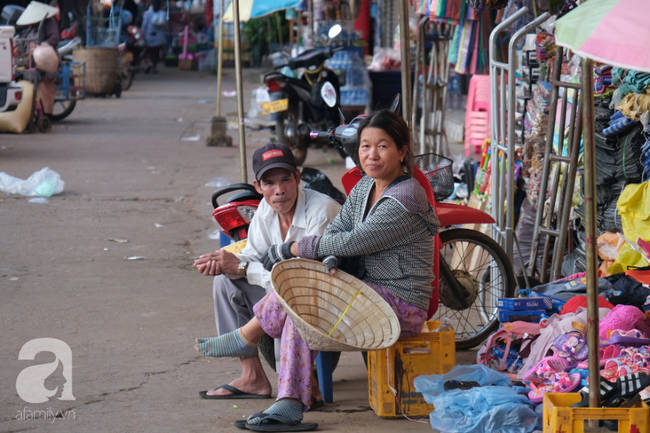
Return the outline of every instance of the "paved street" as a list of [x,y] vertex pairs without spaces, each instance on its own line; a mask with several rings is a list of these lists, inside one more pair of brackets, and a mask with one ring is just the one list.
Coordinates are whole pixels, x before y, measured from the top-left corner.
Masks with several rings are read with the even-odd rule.
[[[210,220],[212,190],[204,184],[217,176],[240,182],[237,130],[229,131],[235,143],[231,148],[207,148],[202,141],[179,141],[184,131],[186,137],[196,136],[215,111],[214,104],[203,104],[199,100],[216,98],[216,78],[207,74],[163,68],[159,75],[137,75],[132,88],[119,98],[89,98],[79,103],[71,116],[46,134],[0,135],[0,170],[23,179],[46,166],[58,172],[65,182],[64,193],[50,198],[48,204],[31,204],[25,197],[0,194],[0,384],[0,432],[235,432],[233,422],[266,408],[271,400],[212,401],[200,399],[197,392],[230,382],[238,372],[238,361],[203,357],[194,350],[194,338],[215,335],[211,279],[198,274],[190,265],[198,255],[218,248],[218,241],[207,238],[215,228]],[[334,404],[325,406],[325,411],[306,414],[305,421],[320,423],[320,431],[430,431],[430,426],[405,420],[383,420],[368,407],[367,375],[360,353],[344,353],[334,376]],[[61,400],[64,378],[63,363],[45,382],[45,388],[57,390],[48,403],[28,404],[16,392],[16,381],[23,368],[55,362],[53,353],[40,353],[33,361],[17,359],[22,346],[30,340],[47,336],[67,342],[72,351],[72,390],[75,400]],[[340,189],[345,163],[335,151],[310,150],[306,165],[323,170]],[[249,179],[252,183],[251,154],[272,136],[272,130],[247,131]],[[66,413],[76,419],[29,420],[26,415],[37,410]],[[259,75],[256,71],[245,70],[246,111]],[[223,114],[236,114],[236,99],[224,98]],[[223,90],[234,90],[234,70],[227,69]],[[458,353],[459,362],[470,363],[476,352]],[[272,384],[278,377],[267,367]],[[124,260],[132,256],[144,256],[145,260]],[[123,244],[108,239],[129,240]]]

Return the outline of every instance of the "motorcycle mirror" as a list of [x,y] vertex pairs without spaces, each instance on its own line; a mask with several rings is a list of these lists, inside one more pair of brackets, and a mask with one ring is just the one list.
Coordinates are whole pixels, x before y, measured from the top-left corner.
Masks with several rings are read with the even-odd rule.
[[331,27],[328,33],[329,38],[332,39],[336,38],[341,32],[342,30],[342,26],[339,24],[335,24],[335,25]]
[[330,107],[334,107],[336,104],[337,97],[335,88],[330,81],[326,81],[321,88],[320,92],[322,97],[326,104]]
[[401,95],[398,93],[397,93],[394,98],[390,108],[390,111],[394,112],[398,112],[400,108],[401,102]]

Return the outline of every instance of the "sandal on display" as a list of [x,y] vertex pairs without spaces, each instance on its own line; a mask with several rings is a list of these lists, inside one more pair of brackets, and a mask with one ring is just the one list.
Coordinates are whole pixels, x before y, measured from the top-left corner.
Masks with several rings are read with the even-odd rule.
[[641,373],[635,373],[628,375],[619,377],[616,382],[616,390],[603,404],[604,407],[618,407],[626,400],[638,394],[650,385],[650,375]]
[[650,339],[642,332],[638,330],[634,329],[629,331],[613,330],[610,336],[610,344],[619,344],[625,346],[639,347],[644,346],[650,344]]
[[551,378],[551,385],[541,386],[529,392],[528,396],[532,403],[542,403],[544,394],[549,393],[567,393],[573,391],[580,384],[581,378],[579,373],[570,374],[563,372],[554,374]]
[[[616,385],[609,382],[601,378],[600,383],[599,400],[600,404],[607,400],[617,390]],[[589,387],[585,385],[579,392],[582,398],[581,401],[570,406],[571,407],[589,407]]]
[[569,363],[567,360],[557,356],[550,356],[544,358],[540,361],[525,374],[522,379],[524,383],[528,383],[539,384],[544,382],[556,373],[563,372],[569,368]]
[[572,355],[575,360],[584,360],[588,355],[588,350],[587,341],[582,337],[570,334],[564,334],[557,337],[554,341],[553,345],[558,350]]

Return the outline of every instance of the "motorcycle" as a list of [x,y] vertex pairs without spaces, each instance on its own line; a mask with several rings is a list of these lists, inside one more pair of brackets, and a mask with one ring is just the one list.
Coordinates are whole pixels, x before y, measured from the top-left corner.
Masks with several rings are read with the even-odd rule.
[[[335,72],[323,65],[325,61],[345,47],[327,47],[310,49],[288,60],[286,65],[277,66],[274,72],[268,73],[263,77],[272,102],[263,103],[263,114],[271,114],[271,120],[276,122],[275,130],[278,141],[285,144],[293,150],[297,165],[302,165],[306,159],[309,142],[309,134],[312,129],[327,129],[345,122],[340,107],[340,88],[343,84]],[[290,77],[278,71],[286,66],[292,70],[304,68],[304,72],[300,78]],[[335,97],[336,103],[332,106],[325,104],[321,96],[323,89]],[[337,24],[330,29],[329,34],[330,40],[334,39],[342,30],[341,26]],[[347,156],[340,149],[341,157]]]
[[146,45],[144,35],[138,26],[132,25],[128,25],[123,33],[123,38],[124,42],[119,45],[120,54],[118,59],[119,63],[118,72],[121,78],[121,85],[123,92],[130,88],[135,76],[140,70],[139,64],[141,55]]
[[[498,328],[498,298],[515,296],[516,284],[512,265],[505,252],[498,243],[482,232],[459,228],[451,228],[440,232],[434,238],[434,251],[440,251],[433,257],[435,280],[432,284],[434,295],[429,307],[429,317],[435,321],[447,317],[453,321],[456,334],[456,347],[461,350],[473,348],[482,342]],[[435,154],[426,154],[414,157],[414,176],[425,190],[428,198],[438,217],[441,227],[452,227],[464,224],[491,224],[495,222],[489,214],[473,208],[440,202],[453,193],[454,185],[451,160]],[[358,155],[358,145],[357,130],[366,115],[360,115],[349,123],[326,131],[312,131],[309,136],[313,139],[326,139],[333,145],[343,147],[357,165],[344,174],[342,182],[347,195],[362,177]],[[397,112],[400,100],[398,94],[391,109]],[[335,102],[332,97],[323,97],[331,108]]]

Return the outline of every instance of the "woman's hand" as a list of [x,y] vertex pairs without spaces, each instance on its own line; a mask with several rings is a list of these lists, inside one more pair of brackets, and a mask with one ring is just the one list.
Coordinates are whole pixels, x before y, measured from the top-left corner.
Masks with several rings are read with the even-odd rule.
[[322,261],[328,268],[329,273],[333,276],[335,276],[337,272],[338,259],[335,256],[332,255],[325,257]]
[[289,243],[278,244],[270,246],[262,258],[262,262],[264,267],[267,271],[271,271],[274,265],[282,261],[292,258],[297,256],[292,253],[292,250],[295,242],[287,242]]

